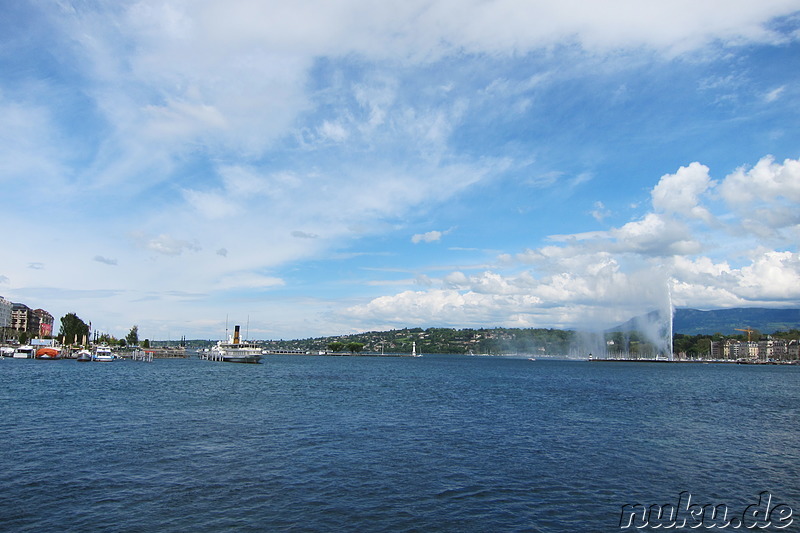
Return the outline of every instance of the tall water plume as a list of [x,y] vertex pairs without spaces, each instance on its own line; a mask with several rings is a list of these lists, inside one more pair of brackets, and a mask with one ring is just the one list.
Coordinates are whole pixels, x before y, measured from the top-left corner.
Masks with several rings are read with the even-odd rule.
[[649,307],[650,311],[636,316],[614,329],[596,329],[577,332],[574,345],[571,350],[571,356],[585,357],[590,354],[598,358],[665,358],[673,361],[673,346],[674,310],[671,287],[672,279],[662,279],[642,289],[642,303],[643,310]]

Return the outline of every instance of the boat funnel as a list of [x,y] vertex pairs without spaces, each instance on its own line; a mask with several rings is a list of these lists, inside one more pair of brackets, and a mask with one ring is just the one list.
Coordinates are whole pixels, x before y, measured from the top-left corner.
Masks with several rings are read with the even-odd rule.
[[239,325],[235,325],[234,331],[233,344],[239,344],[240,340],[240,327]]

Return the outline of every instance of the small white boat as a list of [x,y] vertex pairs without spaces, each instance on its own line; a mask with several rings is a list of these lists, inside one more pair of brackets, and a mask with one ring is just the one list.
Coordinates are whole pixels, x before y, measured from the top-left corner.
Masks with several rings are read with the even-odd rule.
[[35,358],[36,348],[30,345],[23,345],[19,346],[13,354],[13,358],[24,359],[31,359]]
[[106,346],[97,347],[93,356],[92,360],[96,362],[109,362],[114,361],[115,357],[110,347]]
[[82,349],[76,353],[76,360],[79,362],[88,362],[92,361],[92,356],[91,352],[85,349]]

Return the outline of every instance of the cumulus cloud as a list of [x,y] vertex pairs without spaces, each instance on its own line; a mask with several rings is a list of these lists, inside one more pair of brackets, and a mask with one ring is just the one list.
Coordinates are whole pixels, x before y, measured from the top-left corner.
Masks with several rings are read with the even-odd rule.
[[753,168],[743,167],[726,177],[719,186],[719,192],[726,203],[741,221],[741,228],[748,232],[763,238],[795,237],[800,229],[800,213],[797,208],[800,203],[800,160],[787,159],[781,164],[775,162],[772,156],[763,157]]
[[720,187],[720,191],[723,197],[728,204],[740,209],[744,208],[755,203],[762,203],[770,205],[778,204],[784,201],[789,201],[795,204],[800,203],[800,160],[786,159],[783,164],[775,163],[773,156],[765,156],[751,170],[743,167],[726,177]]
[[[740,244],[741,253],[751,257],[735,267],[727,260],[715,261],[709,254],[713,253],[713,236],[719,231],[736,231],[739,219],[725,210],[729,205],[746,215],[745,204],[776,206],[795,200],[800,184],[800,162],[792,159],[779,164],[765,157],[752,170],[740,169],[723,179],[719,185],[711,178],[709,168],[696,162],[662,177],[651,192],[652,210],[641,218],[606,231],[556,237],[557,244],[528,250],[516,255],[504,255],[496,268],[470,276],[459,270],[451,271],[425,291],[405,291],[348,308],[344,314],[366,320],[370,316],[384,324],[397,324],[400,316],[414,316],[419,323],[473,324],[469,315],[482,306],[486,315],[495,317],[498,325],[532,327],[611,326],[654,309],[668,309],[670,305],[704,308],[763,305],[769,302],[797,302],[800,298],[800,255],[797,251],[760,249],[745,238]],[[784,246],[796,247],[796,242],[783,240]],[[786,221],[775,221],[773,231]],[[525,270],[516,271],[517,265],[527,265]],[[768,216],[760,222],[771,224]],[[719,196],[710,193],[717,187]]]
[[681,167],[676,173],[662,176],[659,182],[652,191],[652,203],[655,210],[660,212],[681,214],[691,218],[698,218],[708,221],[711,216],[708,210],[700,205],[702,195],[715,186],[715,182],[709,177],[709,168],[694,161],[687,167]]

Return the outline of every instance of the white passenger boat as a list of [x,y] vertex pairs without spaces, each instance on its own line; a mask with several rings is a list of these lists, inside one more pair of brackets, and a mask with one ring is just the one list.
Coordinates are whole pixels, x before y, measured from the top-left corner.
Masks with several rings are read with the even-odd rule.
[[115,357],[110,347],[106,346],[98,346],[95,350],[92,360],[96,362],[109,362],[114,361]]
[[234,335],[228,338],[228,342],[218,341],[216,345],[210,349],[208,353],[204,354],[204,358],[214,361],[232,362],[239,363],[259,363],[262,353],[262,348],[254,342],[240,341],[239,335],[240,327],[236,325],[234,331]]
[[30,345],[23,345],[19,346],[13,354],[13,358],[27,359],[31,359],[35,358],[36,348]]

